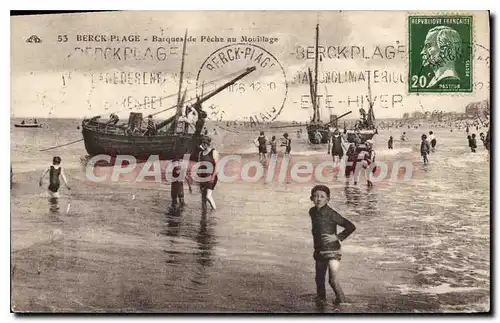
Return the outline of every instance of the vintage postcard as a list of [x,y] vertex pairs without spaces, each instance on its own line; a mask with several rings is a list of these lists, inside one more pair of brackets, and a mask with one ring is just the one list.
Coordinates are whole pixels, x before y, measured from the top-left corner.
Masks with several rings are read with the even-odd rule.
[[490,17],[487,11],[127,11],[11,16],[11,310],[16,313],[484,313],[491,311],[490,162]]

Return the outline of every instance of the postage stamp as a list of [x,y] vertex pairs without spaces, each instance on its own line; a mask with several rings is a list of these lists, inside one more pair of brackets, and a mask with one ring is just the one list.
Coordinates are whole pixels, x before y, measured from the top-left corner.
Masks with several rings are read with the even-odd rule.
[[473,52],[473,32],[472,28],[473,22],[473,16],[451,15],[449,16],[409,16],[408,26],[409,62],[408,85],[409,93],[445,93],[472,92],[473,88],[472,58]]

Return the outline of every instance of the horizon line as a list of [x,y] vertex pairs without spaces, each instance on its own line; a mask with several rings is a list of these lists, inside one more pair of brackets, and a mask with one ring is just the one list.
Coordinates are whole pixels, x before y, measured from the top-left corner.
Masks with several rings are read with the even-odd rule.
[[[28,119],[48,120],[52,119],[57,120],[76,120],[82,121],[86,118],[80,117],[79,118],[73,117],[49,117],[27,116],[11,116],[10,119],[11,121],[15,119],[25,119],[30,120]],[[285,122],[290,123],[294,122],[298,124],[303,124],[305,125],[310,123],[310,121],[301,121],[299,122],[295,120],[273,120],[275,121],[261,122],[254,122],[257,124],[267,124]],[[206,120],[209,122],[219,123],[236,122],[251,122],[248,120],[237,120],[234,119],[230,120]],[[403,116],[397,117],[376,118],[376,120],[407,120],[416,119],[410,115],[408,119],[404,119]],[[453,113],[459,116],[467,116],[467,112],[447,112],[449,113]],[[350,120],[348,121],[357,120],[361,118],[346,118],[339,121],[341,124],[342,120]],[[159,118],[155,120],[165,120],[169,118]],[[426,119],[422,117],[423,118],[415,118],[417,119]],[[329,122],[329,120],[325,120],[327,121],[322,122]],[[102,119],[107,119],[106,117]]]

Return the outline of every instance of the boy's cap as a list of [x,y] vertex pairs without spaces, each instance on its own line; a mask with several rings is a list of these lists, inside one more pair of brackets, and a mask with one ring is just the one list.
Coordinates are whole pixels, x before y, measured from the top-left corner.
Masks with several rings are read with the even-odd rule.
[[330,198],[330,190],[327,186],[323,185],[317,185],[313,187],[311,191],[311,196],[313,196],[316,191],[322,191],[326,193],[328,198]]

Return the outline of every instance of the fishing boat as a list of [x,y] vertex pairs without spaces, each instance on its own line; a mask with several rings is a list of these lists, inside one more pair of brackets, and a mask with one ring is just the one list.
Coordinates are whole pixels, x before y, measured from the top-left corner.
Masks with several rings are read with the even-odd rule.
[[[153,126],[156,128],[148,134],[149,128],[146,132],[141,131],[143,117],[142,113],[130,112],[128,123],[119,125],[108,122],[99,122],[100,116],[82,120],[82,134],[87,153],[91,156],[102,154],[111,156],[124,155],[134,156],[138,159],[146,159],[153,155],[157,155],[161,159],[167,160],[175,158],[182,158],[186,153],[196,157],[202,139],[206,137],[202,132],[207,114],[202,108],[202,104],[239,80],[256,70],[255,66],[244,69],[233,79],[205,95],[201,94],[201,97],[197,97],[195,102],[191,107],[196,113],[197,119],[194,133],[188,133],[186,124],[185,131],[180,131],[178,126],[183,112],[186,92],[181,96],[187,33],[186,31],[184,42],[177,104],[154,114],[148,116],[152,116],[166,111],[176,109],[175,115]],[[140,130],[134,132],[130,130]]]
[[309,123],[306,126],[309,142],[312,144],[328,144],[331,134],[330,127],[337,124],[337,120],[351,113],[350,111],[338,117],[332,115],[329,122],[324,122],[321,120],[320,111],[317,93],[318,77],[319,43],[319,23],[316,27],[315,56],[314,79],[310,67],[308,70],[308,74],[309,80],[311,101],[313,109],[313,116]]
[[368,73],[368,85],[369,109],[367,114],[362,107],[360,110],[360,119],[355,123],[353,128],[346,129],[346,133],[347,141],[350,143],[364,144],[368,140],[372,140],[374,136],[378,133],[378,130],[375,123],[375,118],[371,93],[370,76]]
[[319,39],[319,23],[316,27],[315,50],[315,58],[314,79],[310,68],[308,68],[308,74],[309,80],[311,101],[313,110],[313,116],[309,123],[308,123],[306,127],[308,135],[309,142],[312,144],[324,144],[328,143],[329,137],[329,126],[321,121],[319,106],[317,99],[317,87],[318,67],[319,45],[318,47]]
[[14,124],[15,127],[20,128],[41,128],[41,125],[39,124]]
[[13,125],[17,128],[41,128],[41,124],[35,122],[33,123],[25,123],[23,120],[23,122],[16,124]]

